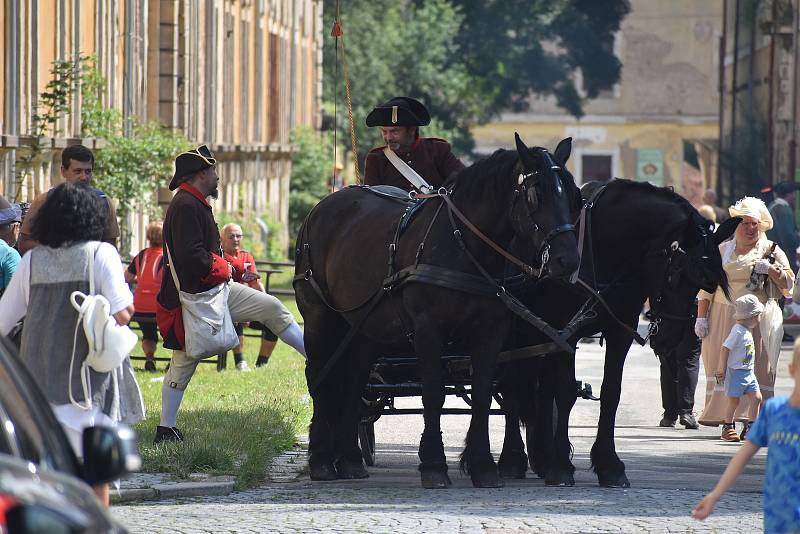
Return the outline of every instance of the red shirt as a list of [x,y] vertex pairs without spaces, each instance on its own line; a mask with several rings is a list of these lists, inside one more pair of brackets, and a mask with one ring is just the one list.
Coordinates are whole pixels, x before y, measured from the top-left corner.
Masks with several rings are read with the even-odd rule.
[[224,259],[230,263],[234,267],[235,271],[233,278],[236,282],[244,283],[255,289],[258,289],[258,280],[254,280],[249,282],[242,282],[242,276],[245,271],[247,271],[258,274],[254,258],[251,253],[241,250],[235,255],[224,253]]

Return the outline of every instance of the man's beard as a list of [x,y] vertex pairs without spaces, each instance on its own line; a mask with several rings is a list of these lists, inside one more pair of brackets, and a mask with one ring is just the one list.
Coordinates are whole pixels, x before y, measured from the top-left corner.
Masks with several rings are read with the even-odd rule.
[[218,199],[219,193],[219,191],[217,187],[215,187],[211,192],[209,195],[210,197],[214,199]]

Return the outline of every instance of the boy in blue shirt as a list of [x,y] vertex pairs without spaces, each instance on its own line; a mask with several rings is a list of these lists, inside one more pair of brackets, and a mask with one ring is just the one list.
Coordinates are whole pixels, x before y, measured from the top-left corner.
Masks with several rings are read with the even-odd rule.
[[694,518],[702,520],[710,515],[721,496],[732,486],[751,458],[762,447],[767,445],[768,451],[763,499],[764,507],[764,530],[768,533],[800,532],[800,339],[795,343],[792,363],[788,366],[795,383],[793,391],[789,397],[775,397],[766,401],[758,418],[748,433],[744,444],[731,461],[714,489],[699,502],[692,512]]
[[[724,424],[722,425],[721,440],[736,442],[743,441],[752,424],[756,420],[762,397],[754,371],[756,349],[752,331],[759,324],[759,318],[765,307],[754,294],[745,294],[734,301],[734,318],[736,322],[722,345],[715,376],[719,385],[724,382],[727,401]],[[737,435],[735,430],[734,415],[741,398],[744,394],[751,398],[748,413],[749,421],[745,422],[741,435]]]

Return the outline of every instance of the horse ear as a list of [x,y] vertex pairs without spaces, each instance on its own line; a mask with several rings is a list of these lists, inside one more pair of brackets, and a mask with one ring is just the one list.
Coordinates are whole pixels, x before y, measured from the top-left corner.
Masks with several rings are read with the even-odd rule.
[[560,141],[555,150],[554,155],[554,159],[562,166],[564,166],[570,157],[572,145],[572,137],[568,137]]
[[515,132],[515,140],[516,148],[518,153],[521,154],[527,153],[528,149],[528,148],[522,140],[517,132]]
[[742,219],[741,217],[732,217],[719,225],[714,234],[714,240],[718,245],[725,241],[732,236]]

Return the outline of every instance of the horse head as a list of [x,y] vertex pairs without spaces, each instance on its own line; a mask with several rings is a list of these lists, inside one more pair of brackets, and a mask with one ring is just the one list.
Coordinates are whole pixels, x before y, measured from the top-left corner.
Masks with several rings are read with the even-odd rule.
[[732,218],[720,225],[715,231],[709,221],[705,219],[693,208],[689,207],[688,220],[678,235],[673,234],[674,239],[660,252],[665,260],[661,262],[660,275],[655,274],[653,280],[661,280],[649,289],[651,324],[655,323],[655,327],[651,327],[650,345],[656,353],[664,353],[673,348],[685,334],[685,328],[692,328],[694,315],[693,310],[694,301],[700,289],[713,293],[720,287],[728,297],[729,288],[719,249],[719,244],[730,238],[741,220],[740,218]]
[[528,148],[516,133],[515,135],[516,146],[521,171],[518,178],[510,213],[513,228],[517,238],[531,244],[529,248],[540,264],[554,278],[566,279],[578,268],[579,260],[573,215],[581,206],[581,196],[572,176],[565,167],[571,151],[571,137],[561,141],[552,155],[544,148],[538,147]]

